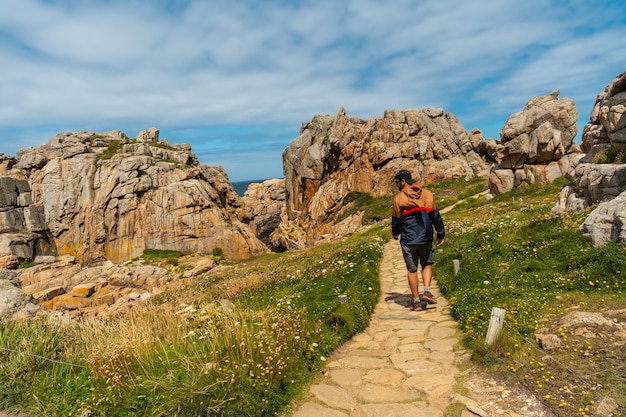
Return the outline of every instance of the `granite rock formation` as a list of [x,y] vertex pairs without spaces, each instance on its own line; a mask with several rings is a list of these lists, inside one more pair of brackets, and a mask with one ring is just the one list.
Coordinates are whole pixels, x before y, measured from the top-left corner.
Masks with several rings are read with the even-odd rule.
[[620,74],[599,93],[590,117],[583,130],[581,149],[586,153],[574,170],[568,177],[572,182],[572,186],[567,186],[562,189],[558,202],[553,209],[553,213],[578,212],[591,207],[595,208],[581,227],[582,231],[590,237],[594,246],[601,246],[613,239],[626,248],[626,102],[626,72]]
[[532,98],[528,102],[523,110],[510,116],[502,129],[494,154],[495,163],[491,170],[489,177],[490,193],[495,195],[507,192],[514,188],[537,182],[542,183],[549,183],[573,170],[582,155],[574,142],[577,130],[578,113],[574,102],[567,98],[558,98],[559,91],[553,91],[550,95]]
[[[3,191],[0,203],[0,256],[15,256],[19,261],[32,259],[38,255],[72,255],[81,265],[108,260],[118,263],[141,255],[145,249],[167,249],[196,253],[211,253],[214,248],[221,248],[228,259],[239,260],[264,253],[267,249],[241,220],[245,216],[242,204],[222,167],[212,167],[199,164],[189,145],[171,145],[165,140],[158,140],[158,129],[152,128],[140,133],[135,141],[119,131],[100,133],[60,133],[41,147],[20,149],[7,177],[0,178]],[[53,248],[42,244],[40,251],[29,237],[34,233],[45,234]],[[22,245],[25,249],[16,253],[16,242],[25,241]]]
[[280,252],[287,249],[289,245],[276,241],[272,240],[272,235],[286,217],[286,192],[283,179],[272,179],[259,183],[251,183],[242,198],[242,203],[246,210],[246,215],[249,220],[249,225],[254,234],[267,246],[272,250],[276,252]]
[[409,169],[420,183],[427,184],[437,181],[462,177],[468,179],[488,172],[489,147],[482,139],[480,132],[469,134],[454,116],[439,109],[386,111],[383,117],[366,120],[348,116],[342,107],[336,116],[317,116],[301,126],[300,134],[283,153],[283,169],[285,176],[287,224],[275,233],[274,239],[281,239],[281,230],[292,234],[283,238],[293,246],[303,245],[297,236],[311,244],[334,231],[334,222],[343,205],[343,198],[351,191],[368,193],[375,197],[394,193],[393,175],[400,169]]
[[31,189],[28,181],[0,175],[0,268],[14,269],[24,260],[33,260],[35,256],[39,254],[44,255],[54,253],[51,237],[48,232],[45,220],[44,206],[33,202]]

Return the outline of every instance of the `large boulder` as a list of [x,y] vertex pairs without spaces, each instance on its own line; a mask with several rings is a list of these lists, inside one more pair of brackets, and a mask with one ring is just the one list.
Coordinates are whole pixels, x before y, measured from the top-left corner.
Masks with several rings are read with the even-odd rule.
[[528,101],[523,111],[510,115],[500,133],[500,139],[493,154],[495,163],[489,176],[490,190],[492,195],[508,192],[513,188],[521,187],[533,183],[549,183],[573,170],[582,156],[573,140],[576,135],[578,114],[575,104],[570,98],[558,98],[559,91],[555,90],[549,95],[536,97]]
[[291,248],[282,244],[275,245],[276,241],[272,240],[271,236],[277,229],[282,220],[286,217],[286,196],[285,183],[283,179],[273,179],[258,183],[250,183],[242,199],[243,206],[246,208],[250,228],[257,237],[272,250],[279,252]]
[[558,161],[561,157],[575,149],[573,140],[576,135],[578,115],[574,101],[567,98],[558,98],[559,92],[555,90],[549,95],[536,97],[530,100],[522,111],[511,115],[500,132],[500,143],[496,150],[496,161],[501,168],[520,169],[526,164],[546,164],[552,161]]
[[19,284],[13,271],[4,270],[0,269],[0,319],[11,317],[19,311],[27,306],[31,301],[31,296],[20,289]]
[[45,220],[45,214],[43,205],[38,205],[33,203],[29,181],[8,176],[0,176],[0,268],[14,269],[23,261],[31,261],[35,256],[54,254],[54,249],[49,237]]
[[335,220],[343,205],[343,199],[350,192],[368,193],[374,196],[388,195],[396,191],[392,180],[395,173],[400,169],[409,169],[418,181],[424,184],[454,178],[469,178],[488,172],[488,145],[482,142],[480,132],[473,132],[471,136],[453,115],[440,109],[429,108],[424,110],[388,110],[381,119],[373,117],[368,120],[347,116],[344,109],[340,109],[336,116],[316,116],[309,122],[303,124],[299,135],[283,153],[283,169],[285,176],[287,224],[279,229],[289,231],[289,236],[282,234],[275,238],[289,241],[297,246],[293,239],[299,236],[304,237],[310,245],[333,230]]
[[611,240],[615,241],[622,246],[626,248],[626,192],[624,192],[617,197],[609,201],[603,202],[598,205],[586,219],[580,227],[581,231],[590,238],[594,247],[599,247],[603,246]]

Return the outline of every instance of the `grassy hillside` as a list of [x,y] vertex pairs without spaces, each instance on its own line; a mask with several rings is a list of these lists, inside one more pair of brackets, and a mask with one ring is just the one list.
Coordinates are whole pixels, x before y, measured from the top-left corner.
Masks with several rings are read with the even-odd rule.
[[[389,238],[390,197],[375,200],[366,194],[352,194],[344,203],[362,211],[373,227],[339,242],[324,244],[302,251],[268,255],[237,264],[222,266],[184,288],[156,296],[146,308],[116,319],[55,324],[41,320],[0,323],[0,409],[27,411],[29,415],[98,416],[267,416],[289,414],[288,406],[322,368],[329,353],[366,327],[379,295],[378,269],[384,244]],[[431,186],[441,209],[459,203],[443,216],[447,229],[446,243],[439,252],[434,274],[466,336],[464,342],[477,362],[495,376],[513,379],[540,395],[558,416],[588,415],[600,397],[609,396],[626,407],[623,337],[600,329],[595,336],[562,328],[551,329],[562,342],[559,350],[542,351],[532,335],[540,328],[551,328],[569,311],[603,311],[615,320],[625,322],[625,249],[613,244],[595,250],[577,229],[586,214],[555,218],[550,213],[563,182],[532,186],[486,201],[469,197],[486,189],[485,179],[468,182],[460,180]],[[492,306],[506,309],[504,330],[497,342],[486,348],[484,339]],[[454,260],[460,260],[460,273],[454,276],[452,266]],[[346,294],[350,302],[342,304],[337,296]]]
[[[26,412],[30,416],[82,416],[271,416],[285,411],[294,397],[298,396],[324,364],[326,356],[356,333],[365,330],[379,294],[378,269],[385,240],[389,238],[387,229],[381,226],[341,242],[322,245],[305,251],[269,255],[235,265],[224,267],[184,288],[155,297],[146,309],[133,311],[118,319],[77,321],[61,324],[40,320],[0,323],[0,409]],[[351,302],[341,303],[337,296],[345,294]]]
[[[626,323],[626,251],[613,242],[602,248],[594,248],[578,229],[588,213],[560,217],[549,214],[555,204],[560,189],[567,181],[561,180],[551,185],[535,185],[498,196],[488,202],[472,199],[458,205],[444,216],[447,228],[446,244],[437,261],[434,271],[440,287],[452,304],[454,312],[466,337],[464,342],[473,353],[473,359],[484,365],[487,371],[519,382],[544,399],[558,416],[591,415],[599,399],[606,396],[613,398],[624,409],[626,405],[626,358],[624,351],[626,337],[619,327],[593,327],[591,332],[582,326],[564,326],[560,319],[571,312],[602,312],[613,323]],[[488,348],[484,343],[492,307],[506,309],[502,336]],[[560,347],[546,351],[535,340],[534,333],[540,331],[555,335]],[[460,271],[454,276],[452,265],[455,259],[459,261]]]

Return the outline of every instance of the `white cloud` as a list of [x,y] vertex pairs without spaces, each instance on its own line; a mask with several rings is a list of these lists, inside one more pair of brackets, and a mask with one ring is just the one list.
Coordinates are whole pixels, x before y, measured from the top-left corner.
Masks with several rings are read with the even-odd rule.
[[[621,2],[596,2],[548,0],[466,2],[457,0],[447,2],[404,0],[385,2],[371,0],[263,1],[147,1],[0,0],[0,62],[4,63],[0,85],[0,151],[12,153],[23,144],[32,144],[34,135],[57,127],[66,130],[126,130],[130,136],[151,125],[173,133],[193,128],[205,135],[230,125],[230,134],[220,130],[220,141],[241,141],[234,127],[283,125],[282,132],[294,131],[294,135],[270,140],[277,156],[296,135],[300,125],[317,114],[334,114],[343,106],[349,114],[365,118],[380,116],[387,109],[442,107],[456,115],[467,128],[487,126],[493,138],[510,113],[519,111],[531,97],[558,89],[579,104],[580,119],[586,119],[597,93],[623,69],[626,53],[625,23],[616,18],[623,9]],[[237,149],[224,148],[222,154],[212,154],[212,161],[220,157],[237,159]],[[263,139],[246,138],[252,148],[273,135],[257,134]]]

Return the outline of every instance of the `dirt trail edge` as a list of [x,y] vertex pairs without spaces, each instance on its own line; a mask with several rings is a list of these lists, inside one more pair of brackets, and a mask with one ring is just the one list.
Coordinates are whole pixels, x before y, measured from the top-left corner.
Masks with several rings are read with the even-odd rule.
[[452,318],[448,301],[442,296],[434,279],[430,289],[439,302],[427,311],[413,312],[407,307],[411,299],[406,278],[406,271],[398,241],[392,240],[385,245],[380,272],[381,296],[372,316],[370,326],[362,333],[355,336],[330,357],[321,377],[311,388],[305,400],[297,404],[291,417],[442,417],[452,403],[457,411],[450,415],[465,417],[479,416],[532,417],[553,417],[535,397],[519,388],[512,388],[481,373],[472,365],[469,355],[460,345],[461,334],[456,321]]

